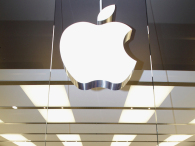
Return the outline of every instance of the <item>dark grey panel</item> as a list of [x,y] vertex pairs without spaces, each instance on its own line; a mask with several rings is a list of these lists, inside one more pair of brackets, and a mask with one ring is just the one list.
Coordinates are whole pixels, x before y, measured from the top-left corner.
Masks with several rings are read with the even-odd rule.
[[[194,50],[195,42],[195,24],[156,24],[156,29],[158,37],[159,45],[158,47],[157,43],[152,40],[151,41],[152,50],[153,64],[154,69],[176,70],[195,70],[195,48]],[[162,60],[163,64],[158,64],[161,62],[158,60]],[[157,39],[154,40],[157,41]]]
[[51,21],[0,21],[0,68],[3,69],[49,69],[50,67],[51,52],[52,40],[52,32],[53,22]]
[[16,21],[53,21],[54,19],[54,10],[55,0],[0,0],[0,20],[3,21],[13,20]]
[[[128,54],[133,58],[137,60],[138,62],[135,69],[150,69],[149,54],[148,42],[147,33],[147,22],[146,13],[145,0],[130,0],[132,1],[126,0],[121,1],[115,0],[103,0],[103,7],[105,7],[112,4],[116,4],[116,12],[115,21],[124,23],[128,25],[133,28],[133,33],[129,44],[125,45],[125,49]],[[59,68],[63,68],[63,66],[60,55],[59,48],[60,37],[63,30],[70,25],[77,22],[83,21],[90,22],[96,24],[97,16],[99,12],[99,0],[87,0],[83,1],[77,0],[62,0],[62,7],[61,6],[61,1],[56,1],[56,5],[55,24],[56,24],[54,48],[53,61],[53,68],[55,69]],[[62,26],[62,18],[63,20],[63,29]],[[63,12],[61,14],[61,7]]]

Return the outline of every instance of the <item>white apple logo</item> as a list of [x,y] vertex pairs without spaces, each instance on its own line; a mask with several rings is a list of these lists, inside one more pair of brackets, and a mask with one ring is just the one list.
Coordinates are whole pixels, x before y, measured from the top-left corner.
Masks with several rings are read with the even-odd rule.
[[67,73],[73,84],[79,88],[79,89],[86,90],[97,87],[107,88],[113,90],[118,90],[125,86],[131,76],[133,70],[137,62],[127,54],[124,49],[124,43],[129,40],[131,35],[132,29],[125,24],[118,22],[112,22],[112,16],[115,10],[115,5],[110,5],[101,11],[98,16],[98,25],[93,24],[88,22],[78,22],[73,24],[66,28],[62,34],[60,42],[60,49],[61,57]]

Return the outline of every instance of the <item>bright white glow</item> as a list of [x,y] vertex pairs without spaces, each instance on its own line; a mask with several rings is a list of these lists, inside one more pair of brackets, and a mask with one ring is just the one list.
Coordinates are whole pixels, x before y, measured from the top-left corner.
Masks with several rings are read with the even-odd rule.
[[91,81],[98,80],[103,80],[108,81],[114,83],[121,83],[127,79],[136,65],[136,61],[129,56],[124,49],[123,42],[125,37],[127,33],[133,31],[130,27],[122,23],[118,22],[111,22],[101,25],[96,25],[86,22],[78,22],[66,28],[61,37],[60,44],[60,51],[62,60],[66,68],[73,78],[77,81],[81,83],[87,83]]
[[83,146],[81,142],[63,142],[63,145],[66,146]]
[[113,142],[112,141],[111,146],[129,146],[131,142],[118,142],[119,141],[133,141],[136,136],[137,135],[114,135],[113,140],[113,141],[117,141],[117,142]]
[[146,123],[154,113],[154,110],[123,110],[121,114],[121,116],[119,120],[120,123]]
[[12,142],[15,144],[19,146],[36,146],[34,143],[30,142]]
[[58,134],[57,137],[62,141],[81,141],[80,136],[78,134],[72,135],[66,135]]
[[195,119],[190,122],[191,124],[195,124]]
[[4,123],[1,119],[0,122],[0,123]]
[[12,106],[13,109],[17,109],[17,107],[16,106]]
[[113,140],[114,141],[131,141],[137,136],[135,135],[114,135]]
[[[21,85],[21,87],[26,94],[28,96],[35,106],[47,106],[49,86],[45,85]],[[49,122],[75,122],[74,116],[72,110],[70,109],[49,109],[47,115],[47,110],[45,109],[39,109],[39,111],[44,118],[46,120]],[[65,88],[65,86],[61,85],[50,85],[49,100],[49,106],[70,106],[70,104]],[[80,136],[78,135],[57,135],[60,140],[65,141],[81,141]],[[64,142],[63,144],[66,146],[82,146],[82,143],[80,142]]]
[[19,134],[1,134],[0,136],[1,136],[6,139],[12,141],[26,141],[29,139],[27,139],[23,136]]
[[[127,98],[124,106],[126,107],[155,107],[153,106],[159,107],[168,95],[173,89],[175,87],[171,86],[155,86],[154,89],[154,93],[153,90],[153,86],[131,86],[129,90]],[[130,109],[132,110],[123,110],[120,117],[119,122],[124,123],[122,122],[137,123],[146,123],[151,117],[154,113],[154,110],[150,110],[150,108],[147,109],[149,110],[135,110],[132,108]],[[154,103],[154,97],[153,92],[155,95],[155,106]],[[111,146],[114,146],[114,143],[111,143]],[[116,146],[118,146],[121,144],[117,145],[116,143]],[[165,144],[164,146],[166,146]],[[135,136],[136,138],[136,135]]]
[[[25,137],[20,134],[1,134],[0,136],[1,136],[6,139],[10,141],[29,141],[29,140],[25,138]],[[12,142],[15,144],[19,146],[36,146],[34,143],[30,142]]]
[[164,140],[165,141],[176,141],[180,142],[185,140],[191,137],[193,135],[171,135],[171,136]]
[[174,146],[178,144],[180,142],[163,142],[158,145],[160,146]]
[[111,146],[128,146],[132,143],[130,142],[113,142],[112,141]]
[[99,14],[98,13],[97,21],[102,21],[107,19],[111,16],[112,16],[115,10],[115,5],[111,5],[106,7],[102,10],[101,10]]
[[48,112],[48,119],[47,116],[47,110],[41,109],[39,109],[39,111],[46,121],[46,118],[48,122],[75,122],[75,120],[71,109],[49,109]]
[[[28,96],[35,106],[47,106],[48,104],[48,99],[49,85],[21,85],[21,87],[26,94]],[[70,102],[69,102],[67,94],[64,86],[62,85],[50,85],[49,102],[49,106],[70,106]]]
[[[164,141],[168,141],[167,142],[163,142],[158,145],[160,146],[174,146],[180,143],[180,142],[185,140],[191,137],[192,136],[194,135],[171,135],[171,136],[164,140]],[[176,141],[174,142],[168,142],[170,141]]]
[[82,143],[80,142],[75,142],[77,141],[81,141],[81,139],[79,135],[78,134],[72,135],[66,135],[58,134],[57,137],[62,141],[76,141],[74,142],[64,142],[62,143],[66,146],[82,146]]
[[[51,85],[50,88],[50,93],[49,90],[49,86],[47,85],[21,85],[21,87],[26,94],[28,96],[35,106],[47,106],[48,102],[48,91],[49,93],[49,106],[70,106],[70,104],[65,88],[65,86],[61,85]],[[39,109],[39,111],[44,118],[46,120],[49,122],[75,122],[75,120],[71,109],[49,109],[47,115],[47,110],[45,109]]]
[[[155,107],[154,104],[153,86],[131,86],[128,93],[126,101],[124,106],[127,107]],[[159,107],[164,100],[172,90],[173,88],[173,86],[156,86],[154,87],[155,97],[156,107]]]
[[[153,86],[131,86],[129,92],[124,106],[127,107],[155,107],[154,104]],[[154,110],[123,110],[121,116],[118,122],[140,123],[144,123],[148,121],[154,113]],[[155,86],[154,90],[155,92],[155,101],[156,107],[159,107],[171,91],[172,91],[173,87],[174,86]]]

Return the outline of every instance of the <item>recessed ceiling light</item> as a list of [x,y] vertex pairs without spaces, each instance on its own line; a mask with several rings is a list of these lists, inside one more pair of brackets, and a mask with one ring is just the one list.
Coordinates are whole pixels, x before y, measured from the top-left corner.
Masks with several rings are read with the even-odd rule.
[[12,142],[15,144],[19,146],[36,146],[34,143],[30,142]]
[[[82,143],[81,142],[77,142],[77,141],[81,141],[80,135],[77,134],[71,135],[66,134],[68,135],[61,134],[58,134],[57,137],[62,141],[66,141],[62,143],[66,146],[82,146]],[[76,141],[74,142],[66,142],[68,141]]]
[[[153,90],[153,86],[131,86],[129,90],[127,98],[124,106],[127,107],[159,107],[172,90],[173,90],[174,86],[155,86],[154,93]],[[123,110],[120,117],[119,122],[120,123],[146,123],[151,118],[154,113],[154,110]],[[113,145],[111,146],[122,146],[119,144],[113,143]],[[154,103],[154,96],[155,98],[155,106]],[[126,146],[125,143],[124,146]],[[155,97],[154,95],[155,92]]]
[[[138,86],[134,85],[130,87],[125,104],[124,106],[127,107],[159,107],[164,100],[172,90],[175,87],[171,86],[155,86],[154,90],[154,93],[153,91],[153,86]],[[152,94],[155,93],[155,104],[157,105],[154,105],[154,94]]]
[[81,142],[63,142],[63,145],[66,146],[83,146]]
[[[133,141],[136,136],[137,135],[115,135],[114,134],[113,141],[117,141],[116,142],[112,142],[111,145],[112,146],[129,146],[131,142],[127,142],[129,141]],[[119,142],[121,141],[128,141],[126,142]]]
[[[70,103],[64,85],[50,85],[50,89],[49,96],[48,96],[49,86],[47,85],[21,85],[21,87],[26,94],[28,96],[35,106],[47,106],[48,102],[48,98],[49,98],[49,106],[53,106],[62,107],[70,106]],[[73,113],[71,109],[48,109],[50,110],[39,109],[39,111],[44,118],[47,122],[75,122],[75,119]],[[66,115],[67,116],[62,116],[62,115]]]
[[[159,146],[174,146],[187,139],[191,137],[193,135],[172,135],[163,141],[166,141],[161,143],[160,142]],[[176,141],[174,142],[168,142],[170,141]]]
[[[161,104],[172,90],[173,88],[173,86],[159,86],[155,87],[154,92],[155,90],[155,97],[156,105],[154,105],[154,103],[153,86],[131,86],[124,106],[126,107],[159,107]],[[154,110],[123,110],[120,117],[119,122],[124,123],[124,122],[134,123],[144,123],[148,121],[154,113]],[[149,109],[151,108],[147,108]],[[143,92],[140,92],[141,91]]]
[[178,144],[180,142],[163,142],[158,145],[160,146],[174,146]]
[[25,137],[20,134],[1,134],[0,136],[1,136],[6,139],[12,141],[24,141],[29,140],[25,138]]
[[112,141],[111,146],[128,146],[132,143],[128,142],[113,142]]
[[77,134],[70,135],[66,134],[68,135],[61,134],[57,134],[57,137],[62,141],[81,141],[80,136]]
[[[50,87],[49,89],[49,85],[22,85],[20,86],[33,103],[36,106],[43,106],[47,107],[48,105],[48,98],[49,100],[49,106],[57,106],[61,107],[70,106],[70,103],[66,92],[65,87],[64,85],[50,85]],[[49,91],[49,96],[48,94]]]
[[114,141],[131,141],[137,136],[135,135],[114,135],[113,140]]

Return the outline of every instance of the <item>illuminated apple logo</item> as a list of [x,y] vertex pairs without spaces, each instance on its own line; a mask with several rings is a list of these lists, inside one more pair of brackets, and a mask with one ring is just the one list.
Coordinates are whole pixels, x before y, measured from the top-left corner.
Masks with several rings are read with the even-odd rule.
[[97,87],[107,88],[113,90],[118,90],[125,86],[131,76],[133,70],[137,62],[131,58],[124,50],[124,45],[130,38],[132,30],[130,27],[125,24],[118,22],[112,22],[112,16],[115,10],[115,5],[110,5],[102,10],[99,14],[97,19],[98,25],[93,24],[88,22],[78,22],[73,24],[66,28],[62,34],[60,42],[60,51],[62,60],[64,65],[66,69],[67,74],[75,86],[77,86],[79,89],[86,90]]

